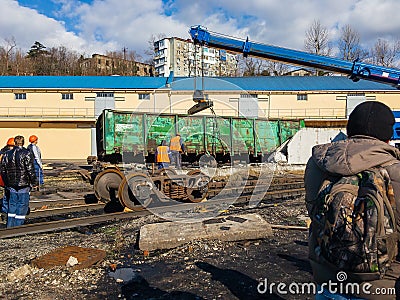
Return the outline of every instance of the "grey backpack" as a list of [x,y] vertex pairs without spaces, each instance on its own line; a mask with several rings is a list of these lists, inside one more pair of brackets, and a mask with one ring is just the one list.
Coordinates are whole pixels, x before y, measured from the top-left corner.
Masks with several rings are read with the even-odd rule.
[[328,179],[324,181],[318,194],[316,205],[312,218],[312,228],[316,244],[314,250],[319,263],[324,263],[333,266],[338,269],[351,273],[367,273],[369,278],[382,278],[397,254],[397,244],[398,236],[396,228],[395,205],[394,193],[389,176],[386,169],[382,167],[376,167],[359,173],[355,175]]

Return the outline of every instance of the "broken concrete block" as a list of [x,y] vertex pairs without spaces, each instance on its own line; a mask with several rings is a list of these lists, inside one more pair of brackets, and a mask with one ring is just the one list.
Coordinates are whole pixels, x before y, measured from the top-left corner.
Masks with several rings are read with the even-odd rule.
[[193,223],[167,222],[143,225],[140,231],[139,244],[139,248],[143,250],[168,249],[173,248],[193,240],[207,239],[227,241],[233,241],[259,239],[267,237],[272,235],[272,229],[269,223],[264,220],[260,215],[256,214],[244,214],[246,215],[228,216],[219,217],[201,222]]
[[70,256],[66,264],[67,267],[71,267],[78,264],[79,263],[77,258],[72,256]]
[[13,282],[17,280],[21,280],[32,273],[32,269],[29,265],[25,265],[21,267],[16,269],[9,274],[8,273],[7,280]]

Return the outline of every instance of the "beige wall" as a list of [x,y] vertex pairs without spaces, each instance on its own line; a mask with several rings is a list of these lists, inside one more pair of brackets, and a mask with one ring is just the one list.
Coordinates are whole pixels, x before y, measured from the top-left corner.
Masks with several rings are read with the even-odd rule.
[[33,134],[38,136],[38,145],[41,150],[43,160],[49,159],[56,160],[64,159],[71,160],[85,160],[91,153],[91,128],[8,128],[0,128],[0,147],[2,148],[6,143],[9,137],[14,137],[17,135],[22,135],[25,139],[25,147],[29,145],[29,136]]
[[384,93],[380,94],[370,94],[376,96],[376,100],[379,101],[380,101],[388,105],[393,110],[400,111],[400,93]]
[[[94,101],[85,101],[86,97],[92,98],[96,97],[96,93],[80,92],[72,92],[74,99],[72,100],[62,100],[62,92],[42,91],[29,92],[16,90],[11,93],[7,92],[0,92],[0,98],[1,102],[0,109],[0,117],[9,116],[23,116],[30,115],[47,116],[60,117],[64,116],[75,117],[89,117],[94,115]],[[15,93],[21,93],[26,93],[26,100],[15,100]],[[71,91],[67,91],[64,93],[68,93]]]
[[269,117],[313,117],[317,116],[326,117],[345,117],[346,100],[336,100],[336,96],[341,94],[314,94],[303,92],[298,94],[307,94],[307,100],[297,100],[298,93],[278,94],[272,94],[270,98],[269,109]]

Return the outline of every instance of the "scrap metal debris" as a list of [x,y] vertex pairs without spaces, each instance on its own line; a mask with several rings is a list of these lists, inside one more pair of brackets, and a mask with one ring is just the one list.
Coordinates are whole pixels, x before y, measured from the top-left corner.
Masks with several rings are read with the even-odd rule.
[[90,248],[85,248],[74,246],[67,246],[62,248],[59,248],[36,259],[32,260],[32,265],[39,268],[49,269],[56,266],[66,266],[71,256],[77,259],[78,263],[71,266],[75,270],[89,267],[104,259],[106,256],[106,252],[103,250],[94,249]]

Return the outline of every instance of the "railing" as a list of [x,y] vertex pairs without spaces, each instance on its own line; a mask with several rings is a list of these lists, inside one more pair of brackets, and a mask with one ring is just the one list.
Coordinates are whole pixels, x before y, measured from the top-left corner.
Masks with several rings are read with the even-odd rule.
[[[96,118],[94,108],[60,108],[38,107],[0,107],[0,120],[6,118],[26,118],[71,119],[92,120]],[[307,108],[305,109],[282,109],[258,110],[258,116],[266,118],[277,118],[282,119],[286,118],[291,119],[346,119],[346,110],[339,108]],[[129,109],[121,108],[121,110],[130,110],[143,113],[156,113],[187,114],[187,109],[173,109],[162,107],[164,108],[141,108]],[[216,115],[225,116],[240,116],[237,109],[214,109]],[[210,110],[205,110],[197,115],[209,115],[211,114]],[[391,109],[400,111],[400,109],[395,109]]]
[[70,119],[95,119],[95,112],[94,108],[60,108],[38,107],[0,107],[0,119],[5,118],[22,118],[20,117],[29,118],[41,118]]
[[272,109],[266,112],[266,116],[272,118],[289,118],[310,119],[346,119],[346,110],[341,108],[308,108],[306,109]]
[[[306,109],[259,109],[258,112],[258,117],[271,118],[277,118],[300,119],[346,119],[346,110],[339,108],[308,108]],[[140,108],[134,109],[139,112],[162,113],[183,114],[187,114],[187,109],[172,109],[168,108]],[[241,116],[238,110],[234,109],[214,109],[216,115],[225,116]],[[198,114],[199,115],[205,114],[209,115],[211,114],[210,110],[206,110]]]

